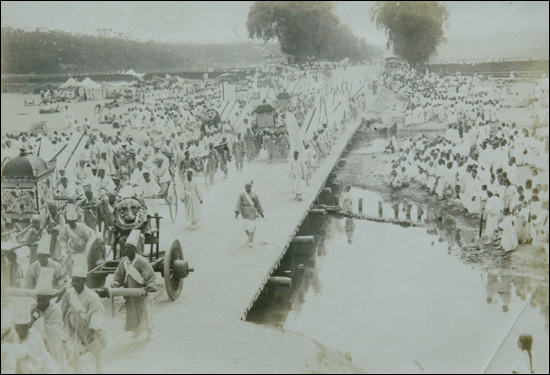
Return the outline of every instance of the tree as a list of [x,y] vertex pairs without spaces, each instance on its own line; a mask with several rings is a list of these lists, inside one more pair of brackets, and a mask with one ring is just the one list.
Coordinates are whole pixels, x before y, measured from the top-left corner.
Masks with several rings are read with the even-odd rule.
[[443,27],[449,16],[446,6],[437,1],[377,1],[370,11],[371,17],[377,28],[385,30],[388,37],[387,48],[393,47],[394,53],[414,66],[425,63],[436,51],[437,47],[445,41]]
[[277,39],[283,52],[299,57],[312,56],[317,58],[338,60],[347,57],[356,60],[368,58],[368,50],[362,42],[355,36],[349,27],[341,24],[339,19],[335,13],[334,3],[329,1],[256,1],[250,9],[246,23],[250,38],[259,38],[266,42],[273,39]]

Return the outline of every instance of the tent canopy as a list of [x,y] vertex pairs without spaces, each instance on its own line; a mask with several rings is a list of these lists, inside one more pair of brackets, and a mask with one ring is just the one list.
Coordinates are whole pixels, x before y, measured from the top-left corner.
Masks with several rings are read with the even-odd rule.
[[124,73],[126,75],[131,75],[140,79],[146,74],[144,73],[136,73],[132,68]]
[[75,79],[71,77],[65,82],[65,83],[58,87],[60,89],[73,88],[78,86],[78,81]]
[[88,77],[86,77],[83,81],[78,84],[79,87],[89,88],[90,89],[94,89],[101,88],[101,85],[95,82]]

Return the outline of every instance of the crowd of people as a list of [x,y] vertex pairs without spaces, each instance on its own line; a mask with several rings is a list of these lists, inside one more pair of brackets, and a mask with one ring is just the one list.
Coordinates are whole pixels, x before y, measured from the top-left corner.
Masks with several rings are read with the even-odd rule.
[[406,138],[399,145],[395,136],[387,147],[388,152],[397,152],[398,156],[384,167],[383,173],[392,187],[399,188],[414,183],[424,187],[439,198],[459,203],[470,215],[486,217],[485,235],[487,244],[495,244],[506,251],[513,251],[522,243],[529,243],[548,252],[548,216],[549,194],[547,168],[549,159],[548,140],[548,126],[520,126],[500,121],[500,108],[505,96],[498,98],[491,96],[484,90],[477,90],[476,78],[459,75],[418,74],[401,69],[384,77],[386,86],[398,93],[408,89],[413,93],[406,99],[407,111],[403,122],[405,126],[433,121],[447,127],[445,134],[432,137],[424,135],[417,138]]
[[[353,89],[342,73],[343,68],[333,63],[306,69],[287,67],[274,74],[266,70],[246,79],[246,97],[225,104],[219,86],[206,87],[204,91],[192,92],[176,85],[168,87],[144,86],[140,89],[140,103],[128,106],[122,114],[109,113],[118,125],[112,133],[100,131],[86,118],[83,126],[78,126],[73,109],[66,105],[64,115],[66,128],[44,133],[30,132],[7,134],[2,143],[2,163],[21,154],[34,154],[50,161],[69,147],[75,147],[67,161],[56,165],[54,200],[45,202],[44,209],[33,216],[28,226],[9,230],[2,216],[3,239],[31,246],[30,263],[26,273],[16,259],[10,259],[9,274],[3,271],[3,284],[30,290],[35,299],[34,304],[16,304],[14,329],[2,333],[2,369],[15,363],[25,373],[67,371],[72,364],[76,372],[82,371],[80,357],[88,352],[94,356],[98,373],[102,370],[103,351],[111,342],[104,328],[104,312],[98,294],[86,286],[90,269],[89,246],[101,237],[108,249],[114,245],[116,212],[118,203],[130,198],[140,202],[148,216],[146,229],[134,229],[120,242],[123,256],[110,286],[145,290],[144,295],[126,297],[126,330],[134,333],[134,338],[145,331],[149,339],[153,338],[151,293],[156,291],[156,278],[149,261],[144,258],[140,239],[154,229],[159,211],[158,199],[166,197],[172,184],[176,187],[177,197],[185,204],[185,216],[192,230],[197,228],[202,217],[201,206],[217,177],[228,178],[230,172],[241,172],[253,159],[266,164],[288,160],[291,197],[300,200],[319,163],[330,153],[332,145],[346,130],[346,123],[357,118],[366,106],[366,96],[362,89],[373,85],[365,80]],[[257,218],[265,216],[259,197],[252,191],[253,181],[247,181],[234,210],[235,218],[241,216],[249,247],[253,246]],[[254,105],[273,104],[274,127],[259,127],[255,122]],[[287,102],[277,103],[276,92],[286,88],[294,93]],[[256,85],[259,80],[273,83],[264,89]],[[103,114],[90,119],[98,123],[104,119]],[[230,115],[223,115],[224,107],[232,107]]]

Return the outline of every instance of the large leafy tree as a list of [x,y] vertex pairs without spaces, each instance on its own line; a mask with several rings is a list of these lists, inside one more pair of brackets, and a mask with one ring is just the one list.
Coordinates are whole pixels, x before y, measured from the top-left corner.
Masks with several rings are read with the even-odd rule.
[[444,27],[449,15],[446,6],[437,1],[377,1],[370,12],[372,20],[378,29],[385,30],[388,37],[388,48],[393,47],[394,53],[414,66],[425,63],[436,51],[438,46],[445,41],[444,34]]
[[357,60],[367,58],[369,53],[365,41],[357,38],[347,26],[341,24],[339,19],[335,13],[334,3],[329,1],[256,1],[251,7],[248,15],[247,26],[250,37],[268,41],[274,39],[278,40],[283,52],[299,57],[308,56],[313,56],[317,58],[340,59],[347,57]]

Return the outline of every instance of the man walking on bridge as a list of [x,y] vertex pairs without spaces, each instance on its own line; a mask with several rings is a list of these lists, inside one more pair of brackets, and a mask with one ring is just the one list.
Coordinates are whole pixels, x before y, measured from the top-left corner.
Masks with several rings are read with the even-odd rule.
[[256,226],[256,221],[258,214],[264,219],[263,207],[262,209],[258,196],[252,192],[252,181],[245,183],[245,192],[240,194],[235,210],[235,216],[237,219],[240,212],[243,220],[244,229],[249,238],[247,242],[249,247],[253,247],[253,243]]

